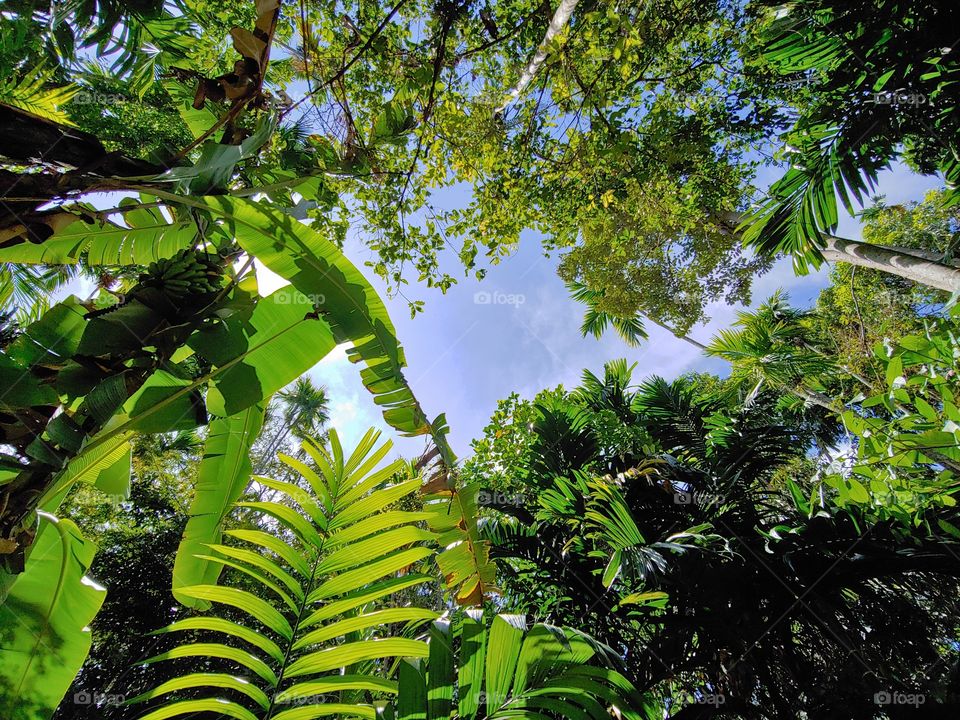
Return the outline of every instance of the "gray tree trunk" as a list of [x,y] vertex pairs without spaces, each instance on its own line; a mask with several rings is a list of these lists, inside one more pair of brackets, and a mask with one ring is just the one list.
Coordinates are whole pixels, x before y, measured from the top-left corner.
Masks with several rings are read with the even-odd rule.
[[547,57],[547,48],[549,44],[565,27],[578,3],[578,0],[561,0],[552,18],[544,37],[535,54],[524,70],[516,85],[507,95],[503,102],[495,111],[494,115],[500,115],[513,100],[520,96],[529,85]]
[[[929,287],[933,287],[950,292],[960,291],[960,266],[954,262],[945,262],[938,254],[927,250],[879,245],[823,234],[826,246],[820,250],[829,262],[842,262],[899,276]],[[743,220],[741,213],[723,213],[717,220],[724,232],[739,235],[736,229]]]
[[960,268],[923,257],[917,253],[923,251],[909,250],[877,245],[825,235],[826,246],[822,251],[825,258],[832,262],[844,262],[897,275],[921,284],[950,292],[960,291]]

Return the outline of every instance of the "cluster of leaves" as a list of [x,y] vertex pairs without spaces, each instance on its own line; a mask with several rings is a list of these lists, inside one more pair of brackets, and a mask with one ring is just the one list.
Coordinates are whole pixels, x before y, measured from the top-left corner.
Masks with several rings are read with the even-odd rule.
[[[722,383],[694,377],[670,383],[655,378],[633,387],[625,364],[608,366],[604,378],[590,378],[562,402],[536,402],[533,425],[518,448],[529,448],[528,493],[505,498],[495,495],[485,529],[502,564],[506,607],[530,613],[549,622],[587,624],[626,659],[630,677],[640,689],[655,692],[658,706],[685,718],[712,702],[732,717],[778,717],[803,712],[873,719],[877,687],[925,693],[928,706],[952,707],[955,653],[950,647],[956,613],[956,540],[932,519],[926,528],[907,531],[898,523],[855,508],[840,509],[818,486],[803,458],[821,430],[784,409],[770,393],[759,393],[747,407],[731,400]],[[956,509],[941,506],[935,517],[952,524]],[[624,427],[617,436],[608,429],[615,418]],[[917,668],[934,668],[921,677]]]
[[[481,611],[443,614],[430,607],[428,560],[437,554],[432,544],[443,543],[443,510],[429,501],[418,510],[397,509],[421,487],[421,478],[407,474],[403,460],[379,467],[391,444],[377,445],[379,432],[370,431],[349,456],[342,451],[336,431],[329,431],[329,449],[308,439],[303,446],[304,460],[282,455],[278,459],[294,473],[287,482],[258,475],[255,482],[274,491],[275,500],[237,502],[233,510],[253,513],[269,521],[230,529],[224,542],[212,543],[195,559],[229,571],[225,582],[181,585],[177,593],[215,611],[184,617],[157,632],[162,651],[145,660],[148,666],[170,660],[195,671],[176,676],[128,701],[156,705],[143,718],[166,718],[211,711],[246,720],[336,714],[353,717],[432,718],[457,718],[538,718],[545,711],[603,720],[614,705],[630,720],[646,720],[645,701],[616,669],[612,652],[580,632],[541,625],[527,627],[522,617],[505,615],[487,616]],[[165,648],[165,636],[187,637],[186,642]]]
[[[36,264],[71,263],[82,257],[89,267],[126,267],[129,274],[120,300],[106,290],[91,304],[70,296],[13,337],[2,354],[4,382],[14,390],[2,397],[4,440],[14,453],[4,457],[3,498],[4,558],[20,575],[4,575],[12,612],[23,614],[22,641],[34,649],[29,653],[5,653],[0,669],[10,680],[3,707],[53,708],[82,661],[90,642],[63,646],[71,652],[55,651],[42,639],[46,627],[83,638],[82,630],[98,607],[91,598],[90,617],[67,611],[71,598],[84,591],[80,577],[92,558],[93,546],[50,514],[35,545],[44,550],[36,559],[29,551],[36,529],[35,509],[53,511],[76,482],[95,482],[104,493],[123,494],[129,490],[131,434],[190,430],[216,417],[208,433],[208,450],[218,461],[202,471],[185,536],[195,544],[218,538],[224,512],[246,487],[250,466],[244,467],[227,458],[244,457],[262,422],[263,404],[275,392],[310,368],[339,342],[353,343],[347,354],[362,365],[363,382],[380,398],[386,420],[407,435],[430,433],[441,421],[429,424],[402,376],[402,351],[381,301],[363,277],[328,239],[295,219],[249,200],[164,195],[172,199],[150,203],[143,199],[121,207],[125,225],[94,219],[88,209],[45,242],[11,244],[2,251],[6,260]],[[476,538],[442,554],[452,584],[464,585],[463,598],[478,598],[493,578]],[[14,599],[60,577],[63,593],[54,609],[14,610]],[[294,283],[262,299],[248,270],[254,257]],[[75,553],[80,565],[59,564],[46,548],[57,539],[63,555]],[[475,535],[469,514],[450,515],[455,532]],[[444,463],[452,462],[441,431],[435,433]],[[240,250],[248,261],[239,271],[230,264]],[[444,481],[434,491],[458,496]],[[76,583],[60,573],[73,567]],[[303,298],[325,298],[321,308]],[[190,572],[205,573],[204,565],[189,568]]]
[[955,40],[948,9],[937,3],[858,2],[848,3],[809,1],[792,3],[788,8],[763,0],[755,5],[768,9],[762,47],[755,57],[782,75],[809,83],[809,91],[798,107],[798,118],[785,137],[789,169],[770,189],[768,199],[747,217],[751,226],[744,238],[764,253],[792,252],[800,269],[821,262],[822,234],[832,232],[838,223],[837,196],[851,215],[876,181],[878,172],[902,155],[923,173],[942,172],[950,185],[947,198],[952,202],[960,168],[957,162],[957,111],[956,76],[960,67],[951,49]]
[[960,530],[951,522],[937,517],[936,508],[954,507],[960,463],[960,411],[957,407],[959,388],[956,371],[960,348],[957,320],[960,310],[953,306],[948,317],[929,320],[923,334],[910,335],[876,346],[876,358],[885,370],[886,386],[877,394],[856,398],[862,413],[849,410],[842,414],[844,425],[851,434],[852,457],[841,456],[837,461],[840,471],[825,474],[822,481],[836,489],[839,504],[860,504],[880,518],[894,518],[908,527],[916,522],[935,522],[941,530],[960,538]]

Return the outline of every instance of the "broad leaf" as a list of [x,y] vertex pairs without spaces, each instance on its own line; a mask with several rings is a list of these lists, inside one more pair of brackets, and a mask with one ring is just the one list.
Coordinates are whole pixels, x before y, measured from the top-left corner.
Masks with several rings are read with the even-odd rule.
[[94,544],[84,539],[73,522],[41,512],[41,530],[28,558],[25,570],[15,581],[4,604],[0,608],[1,647],[0,652],[0,715],[11,720],[34,720],[51,716],[87,655],[91,642],[89,624],[104,600],[105,591],[85,576],[96,551]]
[[250,407],[238,414],[213,421],[209,428],[202,460],[199,467],[194,497],[189,512],[189,517],[175,561],[173,573],[173,593],[177,600],[190,607],[204,606],[203,602],[179,593],[179,588],[191,585],[214,584],[220,574],[221,566],[198,557],[207,553],[207,546],[221,542],[223,522],[233,503],[237,501],[250,479],[251,463],[249,456],[251,446],[258,435],[263,421],[263,406],[258,404]]

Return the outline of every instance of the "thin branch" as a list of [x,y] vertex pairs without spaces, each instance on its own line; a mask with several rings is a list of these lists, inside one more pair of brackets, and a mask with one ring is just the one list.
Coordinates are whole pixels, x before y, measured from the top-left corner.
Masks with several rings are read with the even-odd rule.
[[336,82],[345,75],[348,71],[372,45],[407,0],[399,0],[356,53],[331,77],[313,91],[308,93],[302,98],[281,113],[281,119],[316,93]]

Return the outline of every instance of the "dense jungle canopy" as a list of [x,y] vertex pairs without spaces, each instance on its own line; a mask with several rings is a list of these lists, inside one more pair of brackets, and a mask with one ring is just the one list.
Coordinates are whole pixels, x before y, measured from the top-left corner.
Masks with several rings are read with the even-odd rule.
[[[957,717],[960,710],[960,260],[960,11],[948,3],[886,0],[412,0],[349,2],[306,0],[8,0],[0,9],[0,717],[13,720],[382,718],[386,720],[602,720]],[[471,359],[458,349],[456,378],[434,368],[456,345],[445,332],[425,337],[434,362],[409,365],[391,310],[418,321],[465,286],[482,288],[455,327],[458,337],[496,322],[482,307],[547,297],[546,315],[578,304],[580,348],[615,348],[622,359],[596,361],[565,385],[545,370],[521,388],[504,366],[496,408],[481,397]],[[336,427],[347,387],[316,381],[318,363],[337,363],[340,352],[378,415],[375,429]],[[516,271],[516,295],[490,284],[532,241],[566,290],[561,300]],[[453,440],[442,398],[460,395],[489,421],[465,452]],[[696,350],[693,364],[656,365],[645,352],[652,344]],[[568,360],[539,335],[533,314],[528,331],[561,366]],[[408,375],[441,389],[422,403]],[[777,290],[804,275],[808,299]]]

